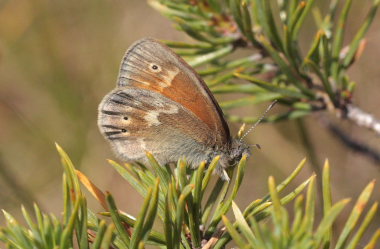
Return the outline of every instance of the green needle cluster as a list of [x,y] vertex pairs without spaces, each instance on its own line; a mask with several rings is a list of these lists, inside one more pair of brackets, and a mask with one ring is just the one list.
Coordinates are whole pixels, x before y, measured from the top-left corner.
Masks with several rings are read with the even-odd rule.
[[[361,240],[377,211],[378,204],[374,203],[368,211],[364,210],[374,189],[374,182],[369,183],[357,200],[342,230],[338,233],[333,228],[337,218],[350,200],[346,199],[333,203],[330,182],[329,165],[326,161],[323,173],[323,216],[318,224],[316,216],[316,197],[315,174],[293,189],[285,191],[302,170],[307,160],[303,159],[293,172],[279,184],[270,176],[268,182],[269,193],[261,198],[252,201],[244,208],[239,207],[234,201],[238,195],[239,189],[243,181],[246,164],[246,157],[242,158],[238,165],[227,170],[231,181],[225,181],[213,174],[220,158],[215,158],[207,168],[205,162],[195,169],[189,168],[184,160],[179,160],[176,167],[159,165],[152,155],[146,154],[151,165],[129,164],[122,165],[110,160],[111,165],[144,199],[138,216],[134,217],[120,208],[110,193],[104,193],[84,175],[76,169],[67,154],[57,145],[64,170],[63,184],[64,210],[61,218],[43,213],[36,204],[34,217],[22,208],[26,225],[20,224],[7,212],[3,210],[7,225],[0,228],[0,240],[6,244],[7,248],[28,249],[40,248],[59,249],[74,248],[87,249],[104,248],[137,249],[148,247],[176,249],[211,248],[222,249],[234,242],[239,248],[316,248],[329,248],[344,249],[363,248],[363,244]],[[104,212],[96,214],[87,207],[86,200],[80,187],[80,181],[88,189],[104,208]],[[364,247],[374,248],[380,236],[379,228]],[[284,205],[294,202],[294,209],[291,215]],[[231,210],[234,215],[234,220],[226,217]]]

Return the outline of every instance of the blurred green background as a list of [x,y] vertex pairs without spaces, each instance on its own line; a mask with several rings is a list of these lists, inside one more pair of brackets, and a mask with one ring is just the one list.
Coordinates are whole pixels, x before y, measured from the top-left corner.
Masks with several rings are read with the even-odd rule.
[[[149,6],[146,1],[137,0],[115,1],[84,0],[80,1],[22,0],[1,0],[0,5],[0,195],[0,207],[20,218],[20,204],[30,208],[34,200],[46,211],[58,214],[62,211],[61,179],[63,171],[53,142],[58,142],[69,154],[77,167],[87,175],[102,189],[113,193],[120,208],[134,215],[138,214],[141,198],[106,162],[107,158],[115,159],[107,143],[99,133],[96,125],[97,107],[103,96],[114,88],[121,58],[131,43],[143,37],[182,41],[190,39],[174,29],[172,24]],[[260,197],[267,192],[266,182],[269,175],[274,175],[279,181],[289,174],[307,153],[300,136],[296,121],[279,123],[274,125],[262,124],[248,137],[249,143],[259,143],[263,149],[254,151],[250,160],[246,178],[237,202],[243,207],[250,201]],[[380,166],[367,157],[352,152],[321,126],[315,118],[309,116],[304,122],[321,167],[325,158],[331,160],[334,200],[350,197],[356,198],[367,183],[373,179],[380,179]],[[379,68],[380,46],[380,15],[378,15],[369,31],[366,49],[360,60],[351,68],[350,77],[359,84],[354,97],[356,105],[380,118],[380,72]],[[329,117],[354,137],[380,151],[380,138],[369,132],[345,122]],[[355,0],[349,19],[347,38],[352,37],[369,9],[370,1]],[[299,183],[314,171],[310,164],[299,179]],[[95,211],[100,211],[101,207],[89,196],[89,206]],[[258,115],[267,107],[263,105],[247,110]],[[377,184],[373,200],[380,200],[380,188]],[[304,30],[304,40],[310,41],[310,32]],[[373,230],[380,225],[380,217],[372,225]],[[232,124],[231,128],[235,133],[240,124]],[[322,7],[325,1],[318,0]],[[5,221],[1,216],[0,225]]]

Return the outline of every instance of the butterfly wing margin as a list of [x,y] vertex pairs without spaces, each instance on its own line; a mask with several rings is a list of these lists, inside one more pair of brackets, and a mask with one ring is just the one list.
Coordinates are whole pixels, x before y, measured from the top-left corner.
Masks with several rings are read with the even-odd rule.
[[133,161],[138,160],[146,163],[146,151],[151,152],[161,164],[177,161],[179,157],[186,157],[190,164],[195,166],[204,160],[209,160],[209,151],[204,144],[204,140],[212,142],[212,138],[210,129],[190,112],[179,104],[158,93],[140,88],[130,87],[121,87],[110,92],[103,100],[99,106],[98,117],[98,125],[101,132],[104,136],[111,144],[117,155],[124,161]]
[[222,111],[212,94],[204,82],[191,66],[190,66],[180,57],[165,45],[153,39],[148,38],[137,41],[129,48],[124,57],[121,64],[118,82],[118,87],[129,86],[133,86],[154,91],[160,93],[166,97],[178,103],[193,113],[204,123],[209,127],[214,137],[216,146],[224,146],[230,141],[230,135],[228,125],[224,119]]

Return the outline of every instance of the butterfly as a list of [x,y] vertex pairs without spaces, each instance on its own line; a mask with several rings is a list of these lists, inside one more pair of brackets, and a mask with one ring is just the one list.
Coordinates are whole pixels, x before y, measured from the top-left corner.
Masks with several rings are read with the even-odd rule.
[[231,137],[230,131],[221,109],[208,87],[195,70],[167,46],[151,38],[145,38],[134,43],[127,51],[122,60],[116,88],[106,95],[100,103],[98,111],[98,124],[100,131],[109,142],[120,159],[127,162],[136,161],[147,163],[146,152],[152,153],[158,162],[162,165],[176,161],[180,158],[185,158],[189,165],[195,168],[203,161],[210,162],[215,156],[220,155],[220,160],[216,171],[222,178],[227,179],[225,168],[236,165],[243,155],[250,155],[249,146],[240,140]]

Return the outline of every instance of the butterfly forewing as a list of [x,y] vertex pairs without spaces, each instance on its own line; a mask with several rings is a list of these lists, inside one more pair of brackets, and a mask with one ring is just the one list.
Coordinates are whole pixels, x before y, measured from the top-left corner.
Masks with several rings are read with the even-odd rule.
[[[166,46],[152,39],[144,39],[135,43],[126,53],[122,61],[118,82],[118,87],[124,87],[129,86],[156,92],[177,103],[195,115],[195,117],[207,125],[213,137],[215,146],[222,146],[229,143],[230,136],[228,127],[223,117],[223,114],[219,106],[209,90],[203,81],[191,67],[181,58]],[[196,126],[195,129],[187,131],[190,133],[197,133]],[[189,124],[191,127],[195,124]]]

